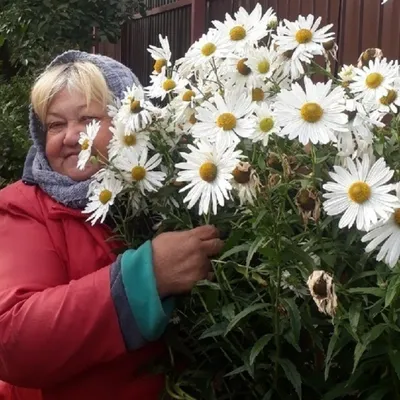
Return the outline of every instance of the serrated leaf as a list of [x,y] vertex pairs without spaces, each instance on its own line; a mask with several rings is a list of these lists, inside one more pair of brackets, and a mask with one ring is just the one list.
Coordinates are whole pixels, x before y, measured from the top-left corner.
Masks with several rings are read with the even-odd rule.
[[199,340],[207,338],[212,337],[222,336],[224,333],[227,327],[228,324],[225,320],[224,322],[218,323],[210,327],[203,332],[199,338]]
[[350,305],[349,312],[349,319],[350,325],[354,332],[358,331],[357,330],[361,314],[362,304],[361,302],[355,302]]
[[256,311],[260,310],[264,308],[268,308],[268,304],[262,303],[258,303],[260,304],[255,304],[251,306],[247,307],[233,318],[233,319],[226,328],[225,335],[231,331],[236,325],[238,323],[244,318],[248,315]]
[[256,341],[250,353],[249,362],[252,366],[256,358],[273,337],[273,334],[266,334]]
[[383,297],[385,296],[385,292],[384,290],[380,288],[366,287],[360,287],[356,288],[349,288],[348,291],[349,293],[358,294],[367,294],[372,295],[378,297]]
[[315,262],[311,256],[299,247],[295,245],[287,245],[285,247],[282,255],[286,258],[290,259],[292,262],[294,258],[295,259],[302,262],[303,264],[307,269],[310,273],[315,269],[317,269],[315,263]]
[[385,302],[385,308],[389,306],[392,302],[395,297],[399,294],[400,290],[400,276],[396,274],[390,281],[386,291]]
[[278,362],[282,368],[288,380],[290,381],[294,388],[300,400],[302,397],[302,382],[301,377],[296,367],[291,361],[287,359],[283,359],[279,358]]
[[301,325],[301,318],[299,310],[297,305],[294,300],[294,299],[287,298],[283,300],[283,303],[287,305],[287,310],[289,314],[291,328],[295,342],[296,343],[298,343],[300,335]]

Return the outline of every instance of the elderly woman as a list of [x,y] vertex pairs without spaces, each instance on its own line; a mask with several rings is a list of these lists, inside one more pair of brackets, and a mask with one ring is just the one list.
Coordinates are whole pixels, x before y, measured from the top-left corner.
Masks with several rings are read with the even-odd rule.
[[34,144],[26,160],[23,179],[2,190],[0,196],[0,399],[88,400],[133,399],[147,400],[158,399],[163,390],[164,378],[149,371],[167,355],[160,339],[167,325],[172,308],[172,296],[190,291],[197,281],[206,277],[210,268],[209,258],[221,251],[222,243],[214,226],[205,226],[184,232],[165,233],[135,250],[127,250],[117,258],[109,239],[112,230],[104,224],[89,225],[82,214],[91,177],[102,166],[90,164],[82,171],[77,169],[79,132],[93,119],[101,121],[101,127],[94,144],[97,151],[105,155],[111,135],[107,104],[115,97],[121,97],[126,87],[138,82],[130,70],[110,58],[77,51],[69,51],[56,58],[34,84],[31,95],[30,134]]

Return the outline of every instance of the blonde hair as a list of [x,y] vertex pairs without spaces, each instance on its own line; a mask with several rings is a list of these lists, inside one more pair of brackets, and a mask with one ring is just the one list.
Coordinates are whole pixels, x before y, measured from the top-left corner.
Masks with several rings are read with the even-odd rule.
[[66,88],[70,91],[80,91],[86,98],[87,105],[94,101],[106,106],[112,99],[113,95],[107,84],[104,76],[100,70],[95,64],[85,61],[79,61],[60,65],[51,67],[45,71],[37,78],[31,92],[31,101],[33,109],[43,124],[45,121],[50,103],[56,94]]

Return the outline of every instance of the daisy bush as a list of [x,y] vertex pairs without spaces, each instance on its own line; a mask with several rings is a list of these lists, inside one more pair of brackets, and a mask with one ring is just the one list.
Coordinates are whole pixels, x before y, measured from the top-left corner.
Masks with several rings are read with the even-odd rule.
[[86,212],[91,223],[107,221],[114,228],[116,237],[128,247],[135,247],[164,231],[183,230],[210,223],[218,227],[226,242],[223,253],[213,260],[213,278],[199,283],[190,295],[177,300],[177,307],[166,336],[170,351],[170,364],[162,366],[167,374],[166,398],[183,399],[400,399],[400,324],[399,320],[400,268],[400,73],[397,60],[387,60],[379,49],[369,49],[354,58],[354,65],[338,65],[336,58],[337,47],[332,25],[324,25],[317,15],[300,16],[294,21],[279,21],[273,9],[263,10],[259,3],[250,13],[242,8],[222,21],[213,21],[212,28],[189,48],[185,56],[173,63],[168,39],[160,36],[160,43],[149,48],[154,64],[149,87],[127,87],[124,96],[109,106],[112,139],[107,154],[99,154],[92,144],[101,123],[94,120],[80,137],[79,169],[89,161],[103,164],[91,183]]

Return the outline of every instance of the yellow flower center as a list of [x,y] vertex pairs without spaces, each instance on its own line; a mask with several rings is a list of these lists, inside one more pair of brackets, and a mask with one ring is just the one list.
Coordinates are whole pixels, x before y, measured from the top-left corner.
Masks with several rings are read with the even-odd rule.
[[319,104],[311,102],[303,105],[300,111],[301,115],[302,118],[307,122],[311,123],[315,123],[319,121],[322,117],[324,112],[322,108]]
[[182,96],[182,100],[188,102],[195,96],[195,92],[191,90],[187,90]]
[[219,127],[223,129],[225,131],[229,131],[235,128],[236,126],[236,118],[233,114],[229,113],[222,113],[218,118],[216,122],[218,126]]
[[264,91],[260,88],[256,88],[252,89],[252,101],[257,101],[255,102],[263,101],[265,96],[264,95]]
[[234,41],[238,41],[243,40],[246,36],[246,31],[243,26],[236,26],[232,28],[229,33],[230,37],[230,39]]
[[142,109],[140,105],[140,101],[133,99],[132,98],[130,105],[130,109],[132,113],[139,113]]
[[371,89],[375,89],[379,87],[382,83],[384,79],[383,75],[375,72],[370,74],[366,77],[365,83],[367,87]]
[[163,88],[166,92],[167,91],[173,90],[176,86],[176,84],[174,80],[170,79],[166,79],[163,84]]
[[264,60],[259,62],[257,66],[259,73],[264,74],[268,73],[270,69],[270,64],[267,59],[266,61],[264,58]]
[[125,145],[128,146],[132,146],[136,145],[137,139],[135,134],[129,133],[124,135],[124,139],[123,140]]
[[396,209],[394,213],[394,219],[396,223],[396,224],[400,226],[400,209]]
[[85,151],[86,150],[89,148],[89,140],[87,139],[85,139],[81,145],[81,150]]
[[193,125],[197,122],[197,120],[195,116],[195,114],[192,114],[189,118],[189,122]]
[[112,196],[112,192],[106,189],[103,189],[99,195],[99,201],[104,205],[108,203],[111,200]]
[[380,98],[380,103],[383,105],[387,105],[385,106],[392,104],[397,98],[397,93],[396,91],[391,89],[392,90],[389,90],[387,95]]
[[295,37],[296,41],[300,44],[305,44],[311,42],[311,41],[313,37],[313,32],[308,29],[301,29],[296,33]]
[[210,183],[214,181],[216,179],[218,170],[216,165],[214,163],[210,162],[205,162],[200,166],[199,173],[200,177],[205,181]]
[[216,51],[216,47],[214,43],[210,42],[202,46],[201,51],[202,54],[207,57],[211,55]]
[[131,175],[134,181],[140,181],[144,179],[146,175],[146,170],[141,166],[134,166],[131,171]]
[[371,194],[371,189],[370,187],[367,183],[359,181],[354,183],[349,187],[348,194],[351,200],[359,204],[363,204],[365,202],[370,198]]
[[262,132],[266,133],[270,131],[271,131],[274,126],[274,122],[272,118],[263,118],[259,123],[259,128]]
[[167,60],[163,59],[160,59],[156,60],[153,67],[154,69],[157,73],[161,73],[163,67],[167,65]]
[[236,167],[232,173],[235,181],[240,184],[245,184],[249,182],[250,180],[251,172],[251,168],[247,168],[249,169],[246,171],[237,167]]
[[247,58],[242,58],[244,59],[239,60],[236,67],[238,72],[243,75],[246,76],[250,74],[251,73],[251,69],[244,63],[247,61]]

